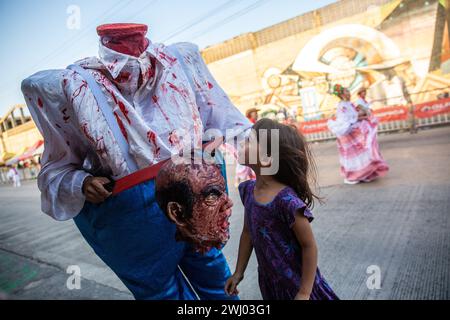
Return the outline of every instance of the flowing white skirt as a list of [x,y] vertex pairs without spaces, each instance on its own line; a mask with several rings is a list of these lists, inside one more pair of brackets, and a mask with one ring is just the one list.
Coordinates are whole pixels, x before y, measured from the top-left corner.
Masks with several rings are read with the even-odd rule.
[[359,121],[351,126],[353,127],[348,134],[338,137],[337,141],[340,159],[340,170],[345,179],[352,181],[371,181],[379,177],[385,176],[389,169],[379,150],[379,146],[377,140],[377,120],[373,118],[372,119]]

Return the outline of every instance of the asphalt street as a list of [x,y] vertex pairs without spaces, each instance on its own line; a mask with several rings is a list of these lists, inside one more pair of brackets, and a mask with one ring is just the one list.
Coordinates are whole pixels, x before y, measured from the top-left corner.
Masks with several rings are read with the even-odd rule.
[[[314,208],[315,219],[312,225],[319,248],[319,266],[323,275],[341,299],[450,299],[450,126],[420,131],[416,134],[402,133],[379,136],[381,151],[390,166],[390,171],[387,177],[371,183],[349,186],[344,184],[339,174],[337,149],[334,141],[312,144],[319,172],[319,192],[326,200]],[[40,212],[39,192],[35,181],[26,181],[20,189],[15,189],[10,186],[0,185],[0,298],[25,299],[132,299],[131,294],[115,275],[93,252],[83,239],[72,221],[57,222]],[[233,271],[236,260],[239,238],[243,220],[243,208],[236,190],[233,185],[233,166],[228,167],[230,194],[235,204],[231,221],[231,239],[223,250]],[[261,299],[257,279],[256,260],[253,254],[244,281],[240,284],[241,299]],[[70,290],[66,285],[69,275],[66,270],[73,265],[79,266],[81,273],[81,288]],[[374,272],[379,275],[380,285],[378,289],[366,284],[372,278]]]

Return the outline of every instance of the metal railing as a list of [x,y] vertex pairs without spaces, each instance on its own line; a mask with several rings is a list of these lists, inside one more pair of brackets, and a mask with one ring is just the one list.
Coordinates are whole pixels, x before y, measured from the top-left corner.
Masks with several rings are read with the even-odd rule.
[[[389,120],[379,122],[378,127],[378,133],[385,133],[407,131],[414,133],[421,128],[436,126],[450,124],[450,108],[447,112],[428,116],[430,117],[418,117],[415,115],[417,106],[412,104],[408,106],[408,115],[402,119],[389,121]],[[303,133],[307,140],[311,142],[335,139],[337,137],[330,131],[325,129],[319,132],[309,133]],[[440,100],[435,101],[430,103],[438,104]],[[329,119],[322,119],[322,121],[326,121]],[[450,101],[446,99],[442,101]],[[418,104],[417,107],[423,104]]]
[[[18,172],[21,180],[29,180],[36,179],[39,172],[39,167],[35,166],[32,167],[24,168],[17,169]],[[8,184],[12,183],[8,180],[7,176],[8,168],[4,168],[0,169],[0,184]]]

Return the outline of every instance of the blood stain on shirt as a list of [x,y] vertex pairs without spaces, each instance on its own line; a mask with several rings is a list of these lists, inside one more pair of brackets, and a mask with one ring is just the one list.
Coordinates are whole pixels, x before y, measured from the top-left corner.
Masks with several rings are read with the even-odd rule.
[[120,73],[119,73],[118,77],[114,80],[117,82],[121,83],[129,81],[129,79],[131,75],[131,73],[129,72],[124,71]]
[[37,102],[39,107],[42,108],[43,108],[43,103],[40,97],[39,96]]
[[174,130],[169,133],[169,136],[168,140],[171,145],[171,146],[175,146],[179,144],[180,142],[178,137],[175,131],[176,130]]
[[88,123],[83,123],[81,127],[82,130],[87,139],[92,143],[95,144],[95,140],[91,135],[89,132],[88,127]]
[[150,129],[147,133],[147,137],[150,143],[152,143],[154,147],[155,151],[155,156],[158,157],[160,151],[160,147],[157,146],[156,137],[156,133],[151,130]]
[[82,82],[82,85],[76,90],[74,92],[72,96],[71,103],[73,103],[74,99],[78,97],[81,93],[82,89],[83,88],[87,89],[87,83],[84,79]]
[[111,95],[115,104],[118,104],[118,101],[113,91],[109,89],[106,90],[111,94]]
[[147,71],[146,75],[146,79],[144,80],[148,81],[152,79],[153,79],[153,78],[155,74],[154,70],[152,66],[151,65]]
[[167,82],[170,88],[178,93],[183,97],[185,98],[189,95],[183,90],[182,90],[178,87],[172,83],[171,82]]
[[167,87],[165,83],[162,83],[161,86],[161,90],[163,94],[166,94],[168,91]]
[[128,116],[129,111],[127,109],[122,101],[118,101],[120,102],[118,104],[120,109],[124,115],[127,120],[130,125],[131,123],[131,121]]
[[65,109],[61,110],[61,112],[63,115],[63,119],[66,124],[70,118],[71,117],[67,115],[67,108],[63,108]]
[[97,139],[96,150],[97,154],[98,154],[103,158],[107,156],[108,155],[106,147],[103,136],[101,136],[101,137]]
[[159,52],[159,57],[163,60],[167,61],[172,66],[176,63],[177,59],[168,55],[167,54],[163,52]]
[[201,85],[197,82],[198,81],[194,79],[194,82],[198,90],[201,90],[202,89]]
[[120,109],[124,115],[129,124],[131,124],[131,121],[129,117],[128,116],[129,111],[128,110],[122,101],[119,101],[112,90],[105,87],[106,89],[110,94],[115,104],[119,106]]
[[118,116],[116,112],[114,112],[114,115],[121,131],[123,135],[127,141],[128,143],[128,138],[126,130],[122,121],[119,116]]
[[153,94],[152,99],[153,103],[158,107],[161,113],[164,117],[167,122],[170,123],[169,117],[167,115],[163,110],[160,105],[159,103],[159,99],[158,96],[154,95]]
[[118,63],[118,59],[115,59],[113,63],[110,64],[106,67],[111,71],[112,71],[117,63]]

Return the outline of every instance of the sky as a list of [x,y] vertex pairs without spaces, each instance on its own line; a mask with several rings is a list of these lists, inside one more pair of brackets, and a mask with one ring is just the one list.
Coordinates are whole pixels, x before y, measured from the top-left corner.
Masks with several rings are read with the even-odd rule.
[[98,50],[98,38],[95,27],[103,23],[126,22],[143,23],[149,26],[148,38],[153,42],[161,42],[168,44],[180,41],[195,42],[201,49],[247,32],[256,31],[304,13],[327,5],[337,1],[327,0],[192,0],[187,1],[179,0],[41,0],[37,1],[27,0],[0,0],[0,38],[2,42],[0,53],[1,70],[3,75],[0,79],[0,119],[13,105],[25,103],[20,88],[21,80],[40,70],[64,68],[71,63],[84,57],[96,55]]

